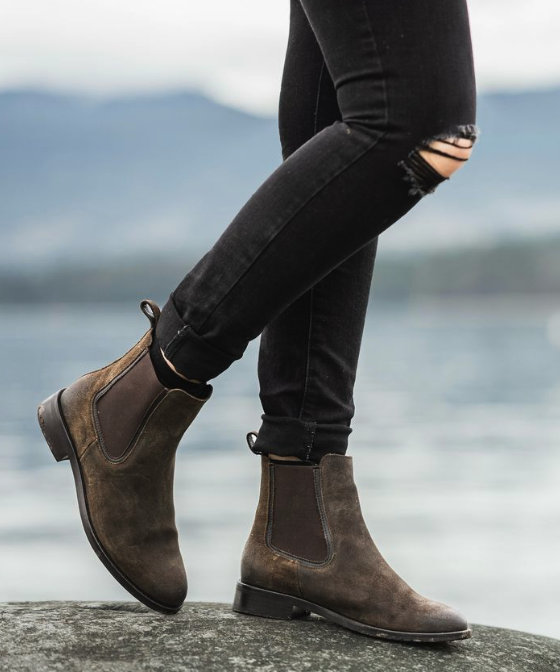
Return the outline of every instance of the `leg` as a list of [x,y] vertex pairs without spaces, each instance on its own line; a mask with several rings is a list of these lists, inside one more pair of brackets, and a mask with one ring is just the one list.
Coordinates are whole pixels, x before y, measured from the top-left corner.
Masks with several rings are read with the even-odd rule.
[[[354,410],[353,391],[378,239],[374,238],[303,294],[267,325],[261,335],[258,368],[261,400],[264,412],[254,450],[275,456],[292,456],[295,446],[307,446],[309,459],[318,461],[324,453],[345,453]],[[290,30],[281,87],[279,109],[279,130],[284,160],[318,132],[341,117],[336,92],[318,43],[299,0],[291,0]]]
[[449,138],[464,138],[471,145],[475,138],[475,85],[467,10],[464,0],[435,0],[412,4],[403,0],[353,0],[341,6],[333,1],[305,0],[302,4],[316,36],[335,87],[342,120],[333,121],[292,153],[257,189],[217,241],[174,290],[165,305],[155,334],[166,357],[187,378],[205,381],[217,376],[243,355],[249,341],[261,334],[267,324],[329,273],[388,228],[445,179],[421,153]]
[[[242,613],[285,619],[311,612],[360,633],[387,640],[434,642],[464,639],[471,636],[469,625],[461,614],[444,604],[427,599],[412,589],[387,563],[370,535],[363,517],[353,476],[353,458],[327,450],[317,461],[280,461],[262,455],[261,490],[253,527],[243,551],[240,582],[237,587],[233,609]],[[326,298],[318,305],[317,315],[328,315],[331,308],[335,323],[320,323],[317,332],[313,331],[316,310],[313,299],[318,290],[347,263],[348,259],[310,288],[308,304],[300,304],[302,296],[265,327],[261,363],[284,361],[291,364],[288,353],[294,353],[294,370],[273,370],[272,381],[279,380],[277,400],[270,400],[280,412],[289,413],[293,399],[298,397],[298,376],[307,377],[309,369],[298,364],[297,353],[301,354],[301,344],[310,333],[311,364],[317,364],[317,371],[311,370],[313,382],[332,370],[330,359],[323,351],[337,352],[326,334],[340,335],[343,346],[344,331],[337,326],[338,311],[344,312],[344,306],[330,306]],[[465,157],[462,139],[442,133],[418,139],[405,158],[398,162],[411,186],[408,194],[421,196],[451,174]],[[450,29],[459,3],[408,3],[398,0],[375,16],[379,0],[368,2],[377,25],[391,24],[392,11],[416,14],[410,18],[418,31],[439,31],[438,20],[445,21]],[[343,22],[349,7],[332,0],[322,0],[321,13]],[[309,457],[309,447],[299,433],[286,448],[301,457]],[[398,37],[404,37],[409,23],[400,17]],[[456,39],[463,36],[468,23],[459,20],[462,30],[455,24]],[[317,7],[320,0],[301,0],[304,9]],[[279,352],[266,350],[270,335],[279,337],[273,342]],[[305,389],[300,407],[302,416],[308,404]],[[325,209],[325,228],[332,221]],[[351,303],[354,297],[347,293],[345,303]],[[250,445],[255,450],[261,435],[260,431],[255,444]],[[312,26],[315,14],[308,11]],[[341,363],[348,356],[338,353]],[[280,423],[292,430],[292,423]],[[393,183],[385,187],[392,193]],[[291,157],[306,147],[305,143]]]

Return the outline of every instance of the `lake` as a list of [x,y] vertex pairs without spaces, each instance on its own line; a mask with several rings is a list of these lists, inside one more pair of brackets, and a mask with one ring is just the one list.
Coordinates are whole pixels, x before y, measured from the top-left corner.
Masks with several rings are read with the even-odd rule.
[[[355,392],[356,411],[349,443],[364,514],[377,545],[394,568],[419,592],[461,609],[471,622],[515,628],[560,638],[560,305],[519,297],[494,299],[422,300],[410,305],[371,300]],[[35,421],[38,402],[84,373],[104,365],[122,355],[149,327],[136,301],[128,304],[3,306],[0,357],[0,600],[124,600],[131,598],[108,573],[90,549],[80,523],[69,463],[55,463]],[[189,579],[189,600],[231,601],[239,570],[240,555],[254,515],[260,472],[259,460],[246,446],[245,433],[259,428],[261,412],[256,371],[258,339],[251,343],[244,357],[213,382],[215,394],[183,438],[178,454],[176,481],[177,520]]]

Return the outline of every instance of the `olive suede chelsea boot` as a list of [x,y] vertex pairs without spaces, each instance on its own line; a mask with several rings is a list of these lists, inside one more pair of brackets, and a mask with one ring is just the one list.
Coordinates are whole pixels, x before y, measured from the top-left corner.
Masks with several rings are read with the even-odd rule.
[[82,523],[92,548],[115,579],[136,598],[150,608],[165,613],[176,613],[184,602],[187,591],[187,577],[179,547],[173,499],[173,482],[176,450],[183,435],[214,390],[209,384],[205,398],[197,398],[181,389],[170,389],[159,383],[150,358],[149,349],[160,313],[157,303],[146,299],[139,304],[152,326],[123,356],[104,367],[85,374],[41,403],[38,408],[39,424],[56,461],[69,460],[72,468]]
[[352,457],[328,453],[318,464],[285,464],[273,461],[263,455],[260,497],[253,526],[242,555],[241,579],[237,586],[233,608],[237,612],[272,618],[287,619],[314,613],[340,625],[363,634],[388,640],[423,642],[438,642],[470,638],[471,631],[463,616],[444,604],[427,599],[416,592],[387,564],[374,543],[363,519],[353,475]]

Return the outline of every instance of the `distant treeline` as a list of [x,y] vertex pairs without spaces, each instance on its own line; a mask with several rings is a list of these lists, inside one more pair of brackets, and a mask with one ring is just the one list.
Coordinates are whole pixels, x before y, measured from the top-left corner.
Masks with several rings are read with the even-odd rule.
[[[420,295],[443,296],[462,296],[501,294],[557,294],[560,300],[560,237],[552,239],[516,241],[485,248],[468,248],[410,255],[398,255],[385,253],[380,243],[371,291],[377,297],[391,299],[409,299]],[[102,265],[61,263],[55,267],[33,272],[0,271],[0,303],[64,302],[95,302],[124,301],[147,297],[165,297],[197,261],[173,257],[126,258]]]
[[465,248],[397,257],[384,254],[380,243],[371,291],[377,295],[389,298],[411,298],[418,295],[442,296],[508,294],[557,294],[560,300],[560,236],[535,240],[516,240],[485,248]]

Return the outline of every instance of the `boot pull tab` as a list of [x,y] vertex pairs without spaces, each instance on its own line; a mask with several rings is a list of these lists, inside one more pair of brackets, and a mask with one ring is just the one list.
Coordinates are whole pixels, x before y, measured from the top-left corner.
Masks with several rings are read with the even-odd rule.
[[[254,449],[255,441],[256,437],[258,436],[258,432],[255,431],[247,432],[246,439],[249,447],[252,452],[258,455],[263,453],[262,452]],[[254,440],[252,437],[253,435],[255,438]]]
[[[140,302],[140,306],[142,311],[150,321],[151,327],[155,329],[160,317],[161,311],[157,304],[153,300],[145,299]],[[147,310],[148,305],[150,309],[150,313]]]

